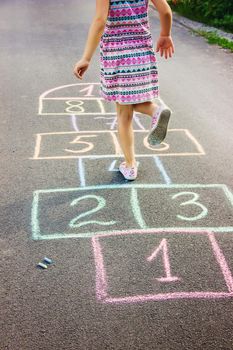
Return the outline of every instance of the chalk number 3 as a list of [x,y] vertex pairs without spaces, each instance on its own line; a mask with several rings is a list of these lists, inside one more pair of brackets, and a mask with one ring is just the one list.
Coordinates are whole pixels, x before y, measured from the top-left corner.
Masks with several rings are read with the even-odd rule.
[[201,213],[198,215],[192,217],[188,217],[180,215],[177,215],[178,218],[182,220],[191,221],[199,220],[207,216],[208,212],[208,209],[202,204],[198,201],[199,197],[199,196],[197,193],[193,192],[181,192],[172,196],[172,199],[176,199],[178,197],[186,195],[191,195],[193,198],[184,202],[183,202],[179,205],[182,206],[193,205],[198,207],[201,209]]

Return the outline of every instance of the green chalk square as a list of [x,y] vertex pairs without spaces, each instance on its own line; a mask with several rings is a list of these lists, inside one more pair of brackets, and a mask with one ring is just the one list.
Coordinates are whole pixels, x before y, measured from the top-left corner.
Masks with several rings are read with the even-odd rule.
[[[33,197],[31,221],[32,231],[32,239],[37,240],[59,239],[66,238],[88,238],[100,234],[104,235],[113,232],[126,232],[133,229],[140,229],[142,232],[149,229],[163,229],[164,227],[149,227],[146,219],[144,222],[142,209],[139,204],[140,193],[139,190],[144,189],[172,189],[189,191],[193,192],[198,189],[218,189],[222,190],[227,203],[228,209],[233,211],[233,195],[225,184],[174,184],[170,185],[158,184],[126,184],[121,184],[93,186],[74,188],[67,188],[40,190],[34,192]],[[41,211],[40,204],[40,199],[43,194],[66,194],[83,191],[83,193],[93,191],[90,193],[100,197],[103,190],[106,191],[113,190],[111,196],[110,203],[117,201],[118,208],[121,208],[121,212],[124,216],[125,226],[120,221],[113,225],[102,226],[97,225],[97,230],[85,229],[77,233],[73,232],[44,232],[39,221],[39,216]],[[208,226],[194,227],[191,222],[190,226],[183,226],[165,227],[171,230],[183,229],[210,230],[214,232],[233,232],[233,226]],[[109,212],[114,212],[114,208],[111,208],[111,210],[107,209],[108,213],[108,217],[103,219],[103,217],[97,219],[101,221],[119,221],[119,212],[117,217],[109,217]],[[86,220],[95,220],[91,214]],[[125,195],[127,189],[131,189],[128,196]],[[94,206],[92,203],[92,209]]]
[[[40,191],[35,191],[34,194],[32,209],[32,239],[45,239],[73,237],[92,237],[93,233],[110,232],[114,230],[125,230],[129,225],[135,229],[140,228],[134,216],[130,203],[132,199],[132,192],[130,188],[119,187],[117,191],[109,190],[108,186],[95,186],[91,187],[84,187],[69,189],[60,189]],[[117,216],[113,203],[119,203],[117,210]],[[46,227],[46,233],[43,227]]]

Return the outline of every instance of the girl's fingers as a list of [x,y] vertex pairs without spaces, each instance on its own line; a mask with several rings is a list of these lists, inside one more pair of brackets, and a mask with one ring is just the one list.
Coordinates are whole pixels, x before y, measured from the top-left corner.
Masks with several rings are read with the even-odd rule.
[[173,51],[171,47],[167,48],[160,48],[160,54],[162,58],[164,56],[166,60],[169,56],[170,58],[172,57],[172,53]]
[[165,58],[167,59],[169,56],[171,59],[173,51],[171,46],[165,49]]
[[75,76],[79,79],[82,79],[84,73],[87,68],[88,67],[80,67],[76,66],[74,70],[74,72]]
[[170,46],[168,50],[169,54],[170,59],[172,56],[172,48]]
[[79,76],[77,72],[75,71],[74,70],[74,74],[78,79],[79,77]]
[[79,71],[77,70],[75,71],[74,72],[75,76],[79,79],[82,79],[82,77],[80,73],[80,69]]
[[174,53],[175,49],[174,51],[174,47],[173,42],[171,47],[172,49],[172,53]]
[[79,72],[78,74],[78,68],[75,66],[73,71],[74,75],[78,76]]
[[166,60],[169,56],[171,59],[173,52],[174,54],[174,46],[172,42],[168,47],[164,47],[158,43],[157,42],[156,52],[159,52],[161,57],[163,57],[164,56]]
[[76,77],[80,78],[80,72],[77,68],[74,73],[75,73]]

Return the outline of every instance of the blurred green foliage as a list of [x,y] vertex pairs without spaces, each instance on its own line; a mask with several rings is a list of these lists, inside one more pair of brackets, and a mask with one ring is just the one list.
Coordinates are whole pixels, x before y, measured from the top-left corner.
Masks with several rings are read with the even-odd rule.
[[233,32],[233,0],[167,0],[173,9],[185,16],[192,19],[220,28],[224,29],[230,32]]
[[226,49],[229,49],[233,54],[233,42],[219,36],[216,32],[211,31],[205,32],[207,31],[197,30],[193,30],[193,32],[198,34],[206,38],[208,42],[208,43],[212,44],[216,44]]

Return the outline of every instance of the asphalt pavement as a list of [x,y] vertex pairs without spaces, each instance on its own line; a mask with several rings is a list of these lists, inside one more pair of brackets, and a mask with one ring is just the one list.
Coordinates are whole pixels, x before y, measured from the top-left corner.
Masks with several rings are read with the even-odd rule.
[[[1,260],[0,283],[1,332],[0,350],[101,350],[105,349],[124,350],[233,350],[233,253],[233,121],[233,58],[229,51],[207,44],[204,39],[193,34],[186,28],[174,22],[172,33],[175,46],[175,56],[168,60],[158,57],[160,92],[159,103],[165,102],[173,111],[166,140],[160,146],[151,147],[145,142],[150,122],[149,117],[138,114],[134,115],[135,147],[139,169],[138,180],[128,183],[117,170],[122,157],[117,138],[117,126],[114,105],[101,100],[99,93],[99,57],[97,52],[83,81],[78,81],[73,74],[73,66],[82,54],[89,25],[94,13],[94,1],[34,0],[9,0],[0,2],[0,34],[1,124],[0,233]],[[151,29],[155,43],[160,30],[158,15],[150,9]],[[36,267],[39,262],[45,263],[46,269]],[[44,257],[51,259],[53,263],[43,262]]]

